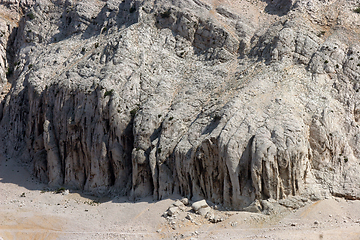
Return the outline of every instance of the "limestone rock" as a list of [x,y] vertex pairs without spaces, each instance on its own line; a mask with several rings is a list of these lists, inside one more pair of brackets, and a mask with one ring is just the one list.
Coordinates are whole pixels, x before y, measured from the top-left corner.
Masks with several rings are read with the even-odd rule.
[[207,217],[206,216],[207,214],[213,210],[209,207],[201,207],[203,208],[198,209],[197,213],[201,216]]
[[178,208],[176,207],[170,207],[167,212],[168,217],[169,216],[173,216],[178,212]]
[[182,194],[192,200],[202,199],[234,209],[250,208],[254,211],[272,211],[271,205],[261,201],[272,199],[292,209],[305,205],[304,199],[321,199],[331,195],[353,199],[360,199],[360,156],[359,127],[360,111],[359,14],[355,13],[356,1],[245,1],[214,4],[209,2],[179,0],[141,1],[120,0],[98,1],[25,1],[2,1],[0,12],[5,17],[0,20],[0,125],[1,147],[5,155],[15,156],[30,164],[35,176],[51,185],[75,188],[102,194],[112,192],[137,198],[152,194],[158,200],[174,193]]
[[202,209],[202,208],[206,209],[204,208],[210,208],[206,201],[204,200],[199,200],[201,201],[194,202],[192,205],[192,209],[196,212]]
[[248,206],[244,208],[244,210],[249,212],[260,213],[262,211],[262,207],[259,201],[257,200],[255,201]]
[[183,198],[180,200],[182,204],[183,203],[186,207],[189,203],[189,202],[188,198]]
[[[223,222],[224,220],[224,218],[218,215],[216,215],[208,220],[211,221],[209,222],[216,223]],[[236,225],[237,224],[234,225],[235,227]],[[233,227],[233,224],[231,224],[232,225]]]

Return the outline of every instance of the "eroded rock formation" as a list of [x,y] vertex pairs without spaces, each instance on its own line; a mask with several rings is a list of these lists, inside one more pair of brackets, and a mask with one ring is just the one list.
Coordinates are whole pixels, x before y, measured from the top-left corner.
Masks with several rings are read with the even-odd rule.
[[[247,207],[256,200],[273,199],[278,200],[296,196],[319,199],[330,194],[355,199],[360,198],[359,105],[360,56],[359,33],[360,14],[354,12],[360,3],[356,1],[247,1],[243,0],[226,3],[201,0],[155,1],[91,1],[54,1],[43,0],[29,3],[4,1],[1,6],[2,11],[16,11],[20,18],[13,20],[2,18],[8,26],[1,40],[1,79],[3,86],[11,84],[11,89],[1,103],[2,144],[6,154],[19,157],[32,164],[35,176],[53,186],[64,185],[98,193],[114,192],[139,197],[152,194],[157,198],[163,198],[173,193],[178,193],[196,200],[202,198],[237,209]],[[5,69],[11,70],[5,78]]]

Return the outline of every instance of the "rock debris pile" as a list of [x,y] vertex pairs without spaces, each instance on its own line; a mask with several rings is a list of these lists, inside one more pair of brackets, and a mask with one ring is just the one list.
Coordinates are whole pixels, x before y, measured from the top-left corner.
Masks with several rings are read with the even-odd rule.
[[188,220],[191,224],[200,225],[206,220],[212,223],[216,223],[224,221],[227,217],[219,211],[217,211],[216,206],[210,207],[205,200],[197,201],[192,203],[191,206],[187,198],[182,199],[177,201],[171,206],[168,209],[163,215],[167,220],[173,230],[180,228],[189,224]]

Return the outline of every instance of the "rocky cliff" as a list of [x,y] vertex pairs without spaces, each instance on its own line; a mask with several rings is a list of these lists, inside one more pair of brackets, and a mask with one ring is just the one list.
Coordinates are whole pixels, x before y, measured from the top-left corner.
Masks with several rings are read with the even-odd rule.
[[2,146],[7,156],[15,156],[31,164],[37,177],[53,186],[63,185],[97,193],[111,192],[139,197],[151,194],[160,199],[176,192],[193,199],[203,198],[236,209],[242,209],[257,200],[302,198],[319,199],[332,195],[355,199],[360,199],[360,93],[360,13],[358,0],[274,0],[270,1],[250,0],[218,1],[204,0],[144,1],[116,0],[101,1],[93,0],[41,0],[37,1],[3,0],[1,4],[0,25],[0,74],[2,89],[0,113]]

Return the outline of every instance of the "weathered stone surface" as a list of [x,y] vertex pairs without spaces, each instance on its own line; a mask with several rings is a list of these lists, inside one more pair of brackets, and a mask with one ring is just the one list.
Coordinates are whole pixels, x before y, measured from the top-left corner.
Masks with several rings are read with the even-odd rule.
[[7,155],[15,155],[32,164],[34,173],[40,179],[52,185],[63,185],[97,193],[114,192],[136,198],[152,194],[157,198],[163,198],[173,193],[179,193],[193,200],[204,199],[236,209],[242,209],[266,199],[282,200],[282,204],[296,207],[299,202],[292,202],[293,195],[316,200],[331,194],[357,200],[360,196],[359,177],[360,165],[359,128],[360,110],[359,15],[353,11],[357,6],[355,1],[246,1],[214,5],[208,1],[119,1],[53,1],[43,0],[38,2],[26,1],[5,1],[1,3],[2,15],[16,17],[0,19],[0,80],[2,89],[7,89],[1,96],[0,114],[2,147]]
[[186,206],[190,203],[189,202],[188,198],[183,198],[179,201],[182,201],[180,202]]
[[168,215],[171,216],[175,215],[178,211],[179,210],[178,207],[170,207],[167,212]]
[[192,209],[196,212],[203,208],[209,208],[209,206],[206,202],[205,200],[201,200],[201,201],[194,202],[192,205]]
[[262,207],[259,201],[257,200],[255,201],[248,206],[244,208],[244,210],[249,212],[260,213],[262,211]]
[[204,207],[206,208],[200,208],[197,212],[199,215],[204,216],[205,216],[213,210],[209,207]]

